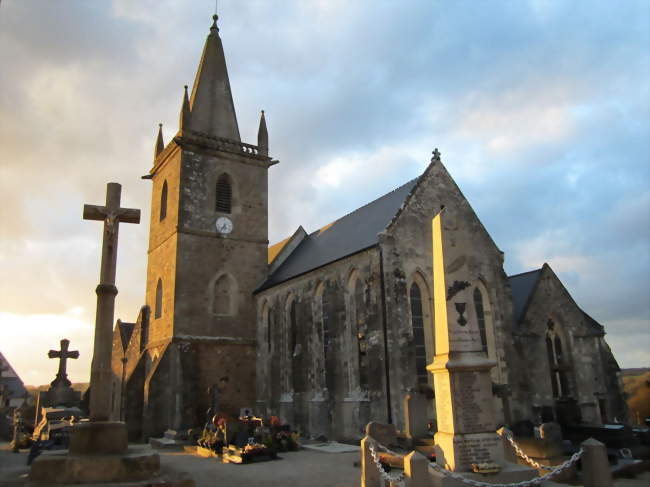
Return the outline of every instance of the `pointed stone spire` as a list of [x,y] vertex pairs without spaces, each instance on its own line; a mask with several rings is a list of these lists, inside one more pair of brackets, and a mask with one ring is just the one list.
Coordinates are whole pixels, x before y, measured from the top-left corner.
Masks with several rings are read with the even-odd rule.
[[239,141],[240,137],[229,80],[223,47],[218,32],[217,22],[218,16],[213,15],[213,24],[207,37],[193,87],[190,100],[191,120],[188,126],[191,130],[213,136]]
[[179,123],[179,129],[182,136],[183,131],[189,127],[191,118],[190,104],[188,94],[188,87],[186,84],[184,87],[184,93]]
[[159,123],[159,129],[155,146],[154,155],[154,159],[156,159],[160,153],[164,150],[165,145],[164,144],[162,130],[162,123]]
[[268,133],[265,118],[264,110],[262,110],[258,132],[258,146],[260,154],[268,156]]

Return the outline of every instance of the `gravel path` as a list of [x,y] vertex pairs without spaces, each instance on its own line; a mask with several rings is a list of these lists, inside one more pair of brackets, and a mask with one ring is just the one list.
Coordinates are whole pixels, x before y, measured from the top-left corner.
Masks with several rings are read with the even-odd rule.
[[[334,487],[358,487],[360,483],[360,468],[353,465],[360,455],[356,452],[350,453],[328,453],[303,450],[296,452],[281,453],[278,460],[245,465],[225,464],[216,459],[209,459],[179,452],[161,452],[161,470],[166,471],[182,471],[189,472],[195,480],[197,487]],[[0,443],[0,487],[16,487],[25,485],[25,475],[30,469],[26,466],[27,452],[13,453],[8,449],[8,443]]]

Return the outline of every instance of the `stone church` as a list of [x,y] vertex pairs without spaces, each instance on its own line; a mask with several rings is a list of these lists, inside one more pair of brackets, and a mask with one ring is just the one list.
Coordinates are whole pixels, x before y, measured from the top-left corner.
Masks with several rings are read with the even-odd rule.
[[503,270],[503,255],[444,166],[437,149],[424,174],[310,234],[301,227],[280,243],[268,246],[268,170],[278,162],[270,156],[266,122],[262,111],[256,146],[241,141],[216,15],[205,44],[192,89],[183,93],[178,133],[166,145],[159,130],[152,169],[144,178],[152,181],[152,199],[145,303],[134,324],[117,320],[113,344],[113,418],[127,421],[131,439],[161,436],[168,430],[179,431],[205,424],[207,409],[237,416],[242,408],[252,408],[257,415],[278,415],[304,436],[354,441],[369,420],[402,424],[404,395],[418,392],[430,398],[430,417],[434,419],[432,377],[426,370],[434,355],[432,283],[431,218],[444,207],[447,221],[462,221],[473,250],[466,263],[471,271],[473,302],[467,306],[479,322],[483,352],[497,363],[492,372],[493,390],[501,424],[555,419],[561,422],[598,424],[624,418],[616,362],[605,341],[603,328],[578,306],[549,266],[509,278]]

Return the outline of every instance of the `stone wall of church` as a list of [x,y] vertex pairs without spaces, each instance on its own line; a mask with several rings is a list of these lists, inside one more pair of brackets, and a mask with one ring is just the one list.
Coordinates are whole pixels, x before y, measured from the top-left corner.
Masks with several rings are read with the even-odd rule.
[[[150,251],[148,264],[146,294],[146,302],[152,311],[149,340],[154,341],[170,338],[173,333],[175,305],[176,268],[175,264],[178,244],[178,235],[174,234],[164,241],[154,249]],[[156,296],[159,282],[160,283],[162,300],[159,314],[156,313]]]
[[547,420],[552,416],[562,423],[574,423],[601,424],[603,419],[611,421],[615,416],[622,419],[618,398],[621,392],[611,385],[617,383],[615,372],[609,366],[601,345],[603,333],[592,324],[573,300],[550,268],[545,267],[525,315],[514,336],[517,352],[515,358],[519,365],[512,371],[513,391],[513,411],[515,421],[525,419],[536,421]]
[[[174,322],[174,336],[232,337],[253,340],[255,332],[255,314],[252,292],[267,275],[267,169],[265,164],[225,152],[216,154],[192,151],[183,149],[182,192],[179,224],[178,253],[176,264],[176,296]],[[217,213],[215,200],[217,179],[224,174],[228,175],[232,191],[231,213]],[[226,235],[216,232],[215,221],[220,216],[227,216],[233,223],[232,232]]]
[[[447,224],[459,226],[471,242],[472,255],[467,255],[464,262],[446,265],[467,265],[473,278],[470,286],[481,289],[486,330],[486,347],[488,355],[498,363],[492,372],[493,383],[508,384],[508,365],[505,359],[509,345],[508,340],[512,319],[512,304],[505,274],[502,267],[502,255],[441,162],[434,162],[424,174],[406,204],[380,239],[386,295],[390,376],[390,393],[392,420],[399,428],[403,427],[403,398],[409,391],[423,389],[432,396],[433,382],[430,373],[427,386],[417,381],[415,351],[410,298],[412,285],[416,284],[422,295],[424,326],[427,343],[427,363],[431,363],[434,355],[432,281],[432,243],[431,220],[444,206]],[[506,420],[501,399],[494,397],[498,424]],[[429,413],[433,420],[434,410],[433,399]],[[474,306],[469,306],[470,312],[474,313]]]
[[[165,151],[158,162],[156,172],[152,180],[152,194],[149,233],[149,241],[147,277],[145,303],[155,312],[156,291],[160,280],[162,291],[162,312],[159,317],[153,312],[150,333],[150,340],[158,340],[172,336],[174,306],[175,264],[177,249],[177,242],[176,231],[179,218],[178,210],[180,198],[180,163],[181,153],[179,147],[172,143],[173,147],[169,151]],[[160,206],[166,202],[163,219]],[[167,193],[166,198],[162,198],[163,192]]]
[[372,248],[259,293],[256,302],[258,315],[257,338],[257,414],[277,415],[307,436],[315,438],[323,436],[340,440],[357,440],[362,437],[365,426],[369,420],[387,421],[383,320],[380,262],[379,253],[376,248]]

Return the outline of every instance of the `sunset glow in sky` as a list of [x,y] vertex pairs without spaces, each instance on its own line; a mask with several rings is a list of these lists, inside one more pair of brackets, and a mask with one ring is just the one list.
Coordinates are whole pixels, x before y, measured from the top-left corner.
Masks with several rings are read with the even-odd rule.
[[[219,22],[242,140],[255,144],[260,110],[265,109],[272,156],[282,162],[270,169],[270,243],[287,237],[301,224],[310,232],[418,176],[428,164],[434,146],[441,150],[442,160],[505,256],[506,273],[513,274],[538,268],[547,261],[582,308],[606,327],[607,338],[621,367],[650,366],[650,53],[650,2],[566,1],[301,0],[270,1],[220,0]],[[1,0],[0,13],[0,349],[27,385],[49,383],[58,367],[46,354],[65,337],[82,356],[68,367],[71,381],[88,381],[100,256],[101,223],[82,220],[83,203],[104,204],[106,182],[122,183],[122,206],[142,209],[142,225],[122,225],[118,255],[116,317],[133,322],[144,299],[151,182],[139,178],[151,168],[157,124],[162,122],[166,142],[176,132],[184,84],[191,85],[212,18],[214,1],[146,0],[83,1]]]

